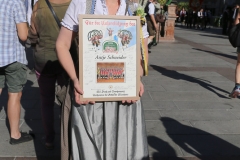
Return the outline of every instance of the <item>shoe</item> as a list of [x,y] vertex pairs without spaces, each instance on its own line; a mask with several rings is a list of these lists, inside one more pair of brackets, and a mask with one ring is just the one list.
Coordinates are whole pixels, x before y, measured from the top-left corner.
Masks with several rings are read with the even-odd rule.
[[23,132],[19,132],[21,133],[21,137],[18,139],[10,138],[10,144],[13,145],[14,145],[26,142],[33,140],[33,138],[30,134]]
[[150,49],[149,51],[148,49],[148,53],[151,53]]
[[42,144],[44,145],[45,149],[49,150],[53,150],[54,148],[54,143],[49,143],[45,141],[45,137],[43,137],[42,140]]
[[240,94],[240,86],[235,86],[232,91],[229,95],[229,97],[234,98],[238,97]]
[[153,43],[152,46],[157,46],[157,43]]

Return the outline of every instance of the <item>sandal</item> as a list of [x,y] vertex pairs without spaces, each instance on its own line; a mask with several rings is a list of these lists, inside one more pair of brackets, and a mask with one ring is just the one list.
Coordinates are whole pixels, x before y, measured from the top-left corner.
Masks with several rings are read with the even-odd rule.
[[25,132],[19,132],[21,133],[21,137],[18,139],[10,138],[10,144],[13,145],[14,145],[26,142],[33,140],[33,137],[29,134]]

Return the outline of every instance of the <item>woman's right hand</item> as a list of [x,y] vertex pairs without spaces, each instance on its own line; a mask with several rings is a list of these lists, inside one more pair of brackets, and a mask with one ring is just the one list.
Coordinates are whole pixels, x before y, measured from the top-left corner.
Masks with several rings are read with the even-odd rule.
[[77,104],[82,105],[89,104],[90,103],[94,104],[96,102],[90,101],[81,101],[80,99],[80,95],[84,95],[82,94],[84,93],[80,86],[79,81],[76,77],[74,80],[73,78],[74,90],[75,100]]
[[80,95],[84,95],[82,94],[84,93],[80,86],[78,78],[74,78],[76,79],[73,79],[74,91],[75,99],[76,103],[80,105],[85,104],[89,104],[89,103],[93,104],[96,102],[92,101],[81,101],[80,99]]

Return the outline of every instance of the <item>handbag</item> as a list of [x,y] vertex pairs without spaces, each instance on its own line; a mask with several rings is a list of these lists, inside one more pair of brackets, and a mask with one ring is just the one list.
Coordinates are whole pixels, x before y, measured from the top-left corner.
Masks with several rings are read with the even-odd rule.
[[229,30],[228,37],[231,44],[234,48],[239,47],[240,47],[240,23],[234,26]]
[[157,22],[161,23],[165,22],[165,16],[161,14],[157,14],[155,17],[156,21]]

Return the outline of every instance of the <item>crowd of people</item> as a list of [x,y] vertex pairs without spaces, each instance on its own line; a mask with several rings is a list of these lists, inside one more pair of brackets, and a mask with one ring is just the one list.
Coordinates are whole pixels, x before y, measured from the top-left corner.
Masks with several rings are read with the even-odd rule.
[[184,25],[188,28],[202,29],[203,30],[207,28],[207,25],[211,26],[211,20],[212,14],[210,10],[208,9],[202,9],[202,7],[199,11],[195,11],[190,9],[189,10],[185,10],[185,8],[182,8],[181,10],[176,13],[178,17],[176,20],[176,22],[180,22],[182,24],[180,25]]

